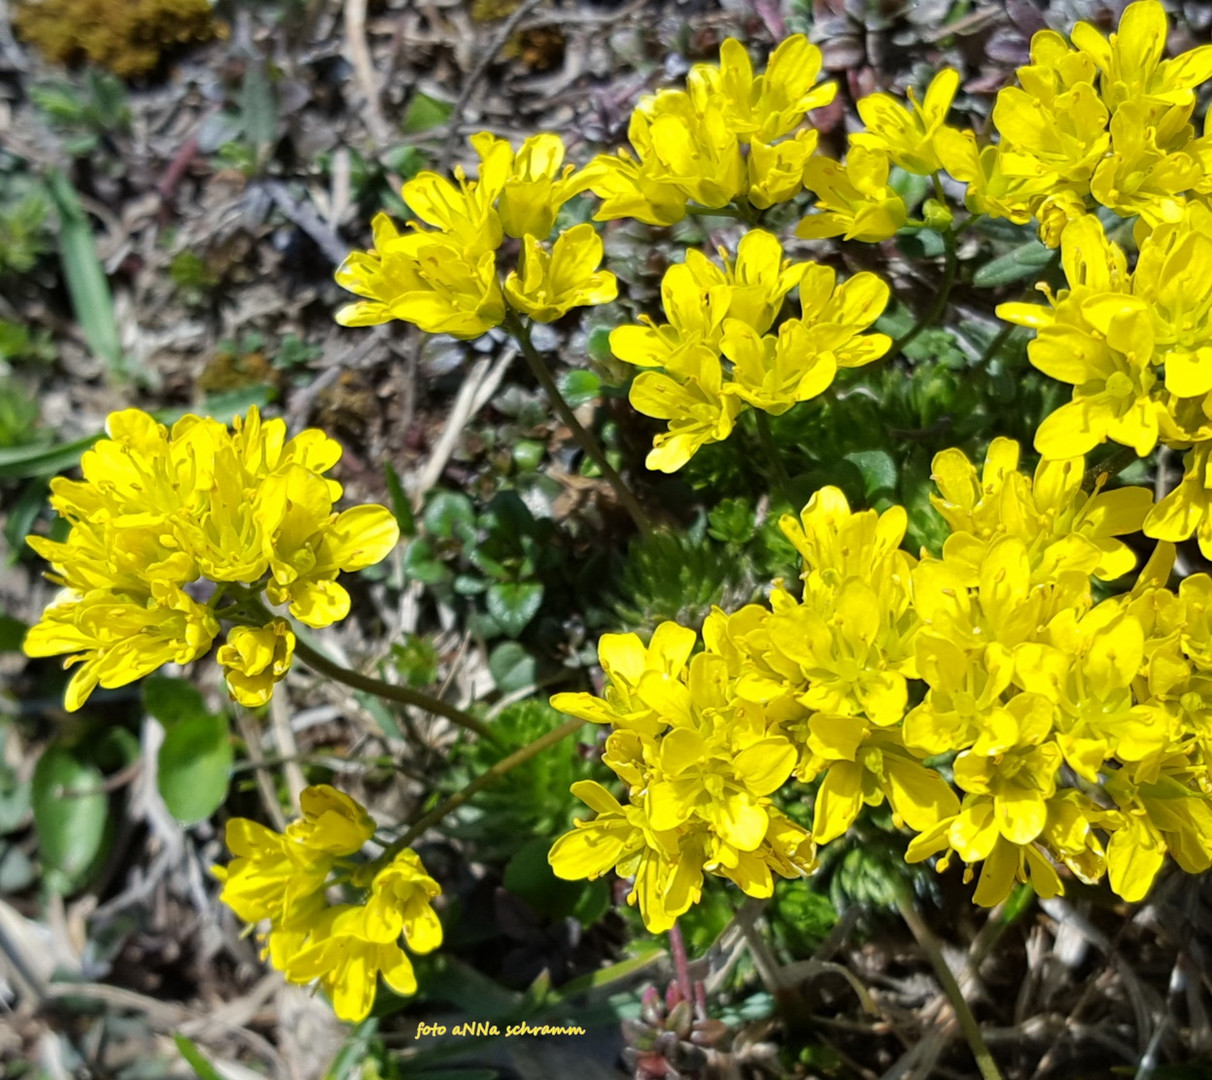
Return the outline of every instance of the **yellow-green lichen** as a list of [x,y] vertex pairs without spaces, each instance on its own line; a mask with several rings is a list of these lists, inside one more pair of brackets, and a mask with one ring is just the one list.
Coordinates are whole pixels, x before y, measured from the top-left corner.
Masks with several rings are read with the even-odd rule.
[[125,79],[147,74],[159,66],[164,52],[178,45],[212,40],[225,34],[225,27],[214,19],[209,0],[19,0],[13,21],[19,37],[39,48],[49,59],[69,65],[87,61],[108,68]]

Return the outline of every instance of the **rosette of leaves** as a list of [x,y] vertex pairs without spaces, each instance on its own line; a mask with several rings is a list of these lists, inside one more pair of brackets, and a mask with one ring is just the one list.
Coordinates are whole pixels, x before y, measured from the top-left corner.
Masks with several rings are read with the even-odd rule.
[[672,620],[686,626],[699,626],[714,605],[729,606],[734,598],[744,602],[753,591],[756,579],[735,547],[730,553],[728,543],[720,543],[708,535],[707,518],[701,517],[685,531],[658,531],[632,542],[618,578],[614,611],[622,622],[621,629],[652,630],[661,622]]
[[519,637],[538,613],[545,595],[544,579],[558,570],[558,552],[554,544],[556,529],[549,519],[536,519],[524,502],[513,492],[499,492],[479,514],[470,499],[457,492],[437,491],[431,497],[421,517],[420,533],[410,541],[403,558],[405,574],[431,588],[438,596],[449,601],[461,600],[474,608],[468,626],[484,638]]

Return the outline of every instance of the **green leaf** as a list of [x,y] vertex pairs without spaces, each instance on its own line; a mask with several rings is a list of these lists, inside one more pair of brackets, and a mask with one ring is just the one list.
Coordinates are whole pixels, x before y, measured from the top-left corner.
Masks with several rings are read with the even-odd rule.
[[193,413],[209,416],[228,426],[236,416],[243,417],[253,405],[261,409],[276,398],[276,390],[267,384],[256,384],[230,390],[207,396],[199,409],[184,408],[172,410],[157,410],[153,414],[157,420],[170,426],[183,416]]
[[594,372],[582,369],[573,369],[564,373],[559,382],[560,392],[569,404],[574,409],[597,399],[601,389],[601,380]]
[[411,504],[398,473],[390,462],[384,461],[384,474],[392,512],[396,519],[403,537],[410,538],[416,534],[416,523]]
[[518,439],[513,446],[512,455],[515,464],[522,470],[531,471],[537,469],[547,451],[544,443],[538,440],[524,439]]
[[898,468],[891,455],[886,450],[866,450],[851,452],[844,458],[855,465],[862,476],[867,498],[870,499],[876,492],[887,491],[895,492],[898,479]]
[[46,178],[47,189],[57,209],[60,221],[59,243],[62,268],[75,315],[89,347],[105,361],[115,375],[124,376],[128,373],[126,359],[122,352],[111,291],[98,255],[92,227],[75,191],[67,177],[58,169],[49,171]]
[[0,652],[20,652],[29,627],[23,621],[7,614],[0,614]]
[[32,790],[30,781],[21,781],[16,772],[4,765],[0,765],[0,836],[16,831],[22,824],[31,807]]
[[246,139],[256,148],[258,166],[266,161],[278,137],[278,113],[274,92],[269,80],[264,60],[249,61],[246,68],[240,94],[240,108],[243,131]]
[[609,907],[609,891],[605,882],[570,882],[555,877],[547,858],[552,842],[550,838],[538,836],[528,839],[506,865],[503,877],[504,888],[525,901],[537,914],[548,918],[561,919],[571,915],[584,916],[581,920],[585,926],[597,921]]
[[161,794],[174,818],[185,824],[193,824],[210,816],[226,799],[233,757],[233,752],[226,718],[220,715],[183,719],[168,730],[158,756],[158,783]]
[[4,535],[10,549],[8,565],[15,565],[25,548],[25,538],[31,531],[34,523],[45,504],[48,491],[48,483],[45,477],[37,477],[27,483],[10,509],[8,518],[4,527]]
[[409,144],[400,144],[389,148],[380,153],[380,160],[383,166],[404,180],[410,179],[426,168],[429,162],[425,153],[417,147]]
[[1036,273],[1051,261],[1054,252],[1045,245],[1034,239],[981,266],[973,276],[973,284],[982,288],[991,288],[1015,282]]
[[615,358],[609,342],[610,335],[614,327],[598,325],[592,328],[587,336],[586,352],[590,359],[596,363],[603,364],[611,363]]
[[197,1047],[194,1042],[182,1034],[177,1033],[172,1036],[181,1055],[187,1063],[194,1071],[199,1080],[224,1080],[223,1076],[206,1058]]
[[71,442],[48,446],[31,446],[0,449],[0,479],[18,479],[53,475],[71,468],[78,464],[81,454],[102,437],[100,432]]
[[543,586],[536,582],[497,582],[489,587],[486,598],[487,613],[501,626],[504,633],[511,637],[516,637],[524,630],[539,609],[543,598]]
[[475,513],[470,499],[460,493],[445,491],[437,491],[430,498],[423,514],[423,522],[428,533],[446,540],[474,538],[475,526]]
[[421,537],[414,537],[405,547],[402,557],[402,568],[405,576],[426,585],[436,585],[449,579],[451,574],[443,562],[436,557],[433,547],[427,540]]
[[152,674],[146,678],[143,684],[144,705],[148,713],[168,729],[184,720],[207,718],[210,714],[200,693],[188,680],[156,674]]
[[49,887],[56,892],[71,892],[82,883],[101,852],[106,836],[108,800],[102,788],[105,779],[96,767],[78,758],[64,746],[56,744],[44,752],[34,769],[32,797],[33,813],[41,860]]
[[453,104],[436,100],[417,90],[413,96],[407,108],[402,124],[403,131],[412,134],[428,131],[440,126],[446,122],[453,110]]
[[498,690],[505,695],[534,684],[536,671],[535,660],[522,645],[515,641],[507,641],[499,644],[491,652],[488,659],[488,667]]

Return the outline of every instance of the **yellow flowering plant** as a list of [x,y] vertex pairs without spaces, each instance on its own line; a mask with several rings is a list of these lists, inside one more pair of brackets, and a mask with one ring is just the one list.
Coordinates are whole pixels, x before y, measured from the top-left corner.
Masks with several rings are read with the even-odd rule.
[[[225,838],[234,858],[226,865],[212,868],[222,885],[220,899],[245,921],[258,926],[264,955],[290,982],[321,985],[340,1019],[356,1023],[366,1019],[374,1005],[379,975],[392,991],[405,997],[416,992],[417,982],[409,956],[399,942],[402,937],[410,953],[427,954],[442,945],[442,924],[432,904],[442,891],[413,850],[396,844],[363,862],[357,858],[374,835],[376,824],[362,804],[327,784],[305,788],[300,796],[301,818],[279,833],[244,818],[228,819]],[[343,893],[342,903],[331,903],[333,892]]]
[[[822,113],[838,96],[819,47],[798,33],[775,45],[762,68],[740,40],[634,102],[623,147],[584,156],[553,131],[511,141],[484,130],[468,140],[475,164],[414,174],[400,190],[407,217],[373,216],[367,249],[348,254],[334,278],[354,298],[334,315],[349,330],[400,322],[486,352],[510,338],[561,422],[552,435],[516,408],[527,443],[466,484],[491,495],[515,467],[530,486],[478,516],[468,495],[408,511],[398,482],[391,505],[341,506],[340,443],[316,428],[295,435],[254,408],[231,423],[191,414],[168,426],[140,409],[119,410],[80,461],[80,478],[52,480],[49,500],[66,528],[27,538],[59,590],[23,641],[29,657],[65,657],[67,711],[165,667],[214,661],[238,707],[266,707],[298,661],[347,687],[450,720],[465,731],[452,759],[492,762],[410,823],[381,827],[363,804],[327,783],[293,783],[296,819],[277,830],[242,816],[227,819],[220,898],[258,937],[264,958],[291,983],[320,987],[343,1022],[370,1017],[380,982],[404,997],[419,990],[412,959],[443,946],[441,866],[429,873],[413,845],[450,818],[453,852],[474,862],[479,792],[580,732],[579,769],[558,773],[560,802],[525,839],[540,845],[529,898],[537,917],[582,918],[551,899],[565,883],[619,878],[618,896],[685,961],[682,926],[710,926],[713,899],[731,892],[756,961],[754,911],[775,911],[793,882],[829,877],[872,823],[898,847],[895,902],[922,941],[903,881],[951,870],[984,909],[1100,886],[1128,904],[1144,900],[1171,863],[1194,875],[1212,867],[1212,581],[1194,552],[1212,561],[1212,140],[1197,111],[1212,73],[1212,45],[1167,58],[1168,16],[1158,0],[1135,0],[1109,37],[1087,24],[1034,34],[1029,57],[971,130],[951,120],[981,114],[957,69],[857,99],[848,127]],[[343,577],[384,561],[405,523],[416,536],[401,564],[410,619],[428,588],[445,631],[486,595],[457,652],[503,637],[483,664],[502,697],[568,717],[513,744],[503,723],[418,690],[439,668],[410,679],[405,645],[393,643],[401,684],[343,668],[307,640],[354,614]],[[547,508],[538,465],[567,429],[636,527],[628,552],[607,550],[617,523]],[[540,349],[563,340],[618,385],[574,402]],[[572,611],[557,613],[535,568],[570,552],[584,565],[558,579]],[[985,1077],[999,1075],[957,988],[950,996]],[[552,528],[500,539],[527,514]],[[509,889],[534,869],[519,858],[503,876]],[[1004,287],[1033,274],[1043,300]],[[683,971],[680,1004],[705,1013]],[[503,595],[527,610],[515,625],[501,615]],[[573,502],[587,478],[556,474]],[[584,649],[584,627],[609,628]],[[1012,237],[1024,244],[985,261]]]
[[69,654],[64,665],[75,668],[64,698],[68,711],[79,709],[96,687],[122,687],[169,663],[188,664],[207,654],[226,620],[235,623],[217,654],[233,698],[245,706],[263,705],[290,668],[298,641],[288,621],[267,611],[260,598],[313,629],[328,626],[349,614],[350,598],[337,576],[380,562],[397,543],[400,528],[387,508],[370,505],[335,511],[343,487],[325,475],[342,455],[340,445],[314,428],[288,440],[282,419],[263,420],[255,407],[229,428],[214,420],[187,414],[170,429],[136,408],[110,414],[106,436],[82,455],[80,480],[54,479],[50,504],[70,526],[65,540],[30,535],[28,544],[51,565],[51,579],[61,590],[25,638],[26,655],[42,657]]

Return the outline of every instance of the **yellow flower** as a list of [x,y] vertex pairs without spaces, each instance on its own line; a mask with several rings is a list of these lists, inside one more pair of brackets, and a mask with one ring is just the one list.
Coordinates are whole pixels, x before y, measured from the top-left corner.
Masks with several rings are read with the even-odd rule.
[[792,138],[773,144],[768,144],[756,138],[750,143],[748,159],[749,190],[748,195],[749,202],[758,209],[766,209],[778,203],[789,201],[803,189],[803,178],[805,166],[818,145],[819,133],[811,129],[798,132]]
[[1185,202],[1181,193],[1192,188],[1202,179],[1203,173],[1196,158],[1180,151],[1170,151],[1158,145],[1156,130],[1149,125],[1149,108],[1141,101],[1128,101],[1120,105],[1111,119],[1112,153],[1100,162],[1090,181],[1090,193],[1100,202],[1122,216],[1140,215],[1150,226],[1181,219]]
[[647,929],[653,934],[669,930],[675,920],[701,898],[702,870],[706,857],[701,835],[698,843],[681,844],[676,830],[660,832],[651,827],[642,809],[634,804],[624,807],[603,786],[590,780],[573,783],[571,792],[597,813],[592,820],[577,819],[573,832],[567,833],[555,841],[547,857],[555,875],[563,880],[596,879],[613,868],[622,877],[635,878],[627,897],[630,904],[637,904]]
[[725,321],[725,333],[721,343],[722,352],[732,363],[731,379],[723,386],[723,393],[736,395],[750,405],[778,416],[797,403],[817,396],[832,384],[837,369],[836,360],[830,352],[817,350],[809,330],[799,320],[788,320],[781,325],[777,336],[760,337],[749,324],[736,319]]
[[332,509],[331,494],[322,478],[298,465],[289,465],[266,483],[261,511],[266,521],[271,578],[266,590],[272,604],[290,603],[290,613],[313,629],[326,626],[347,616],[350,604],[349,593],[335,581],[340,571],[357,571],[384,559],[399,539],[399,527],[391,513],[382,506],[360,506],[335,514]]
[[355,905],[337,905],[327,909],[310,931],[305,944],[282,961],[281,971],[290,982],[305,984],[317,979],[330,999],[336,1017],[350,1023],[359,1023],[369,1015],[375,1000],[379,975],[396,994],[407,996],[416,993],[417,983],[410,959],[396,942],[367,941],[358,934],[363,910]]
[[[73,654],[67,665],[80,663],[65,695],[69,710],[78,708],[96,686],[123,686],[168,662],[186,664],[204,655],[221,629],[214,610],[234,592],[251,597],[265,587],[273,603],[291,602],[294,614],[323,626],[348,611],[348,595],[334,582],[339,571],[362,568],[384,557],[398,535],[398,526],[385,508],[365,506],[333,513],[342,486],[322,475],[340,458],[340,446],[314,428],[288,440],[282,420],[263,422],[255,407],[230,430],[211,418],[185,416],[169,430],[138,409],[112,414],[107,423],[109,435],[81,457],[82,480],[53,480],[51,504],[71,525],[64,541],[30,536],[29,545],[52,564],[51,580],[63,588],[27,637],[28,655]],[[284,621],[278,620],[256,629],[236,627],[220,653],[234,694],[247,705],[264,703],[290,664],[295,641]],[[219,588],[186,589],[201,577]]]
[[702,272],[695,273],[696,262],[689,261],[671,266],[663,276],[661,288],[662,306],[669,323],[659,325],[646,316],[641,316],[641,325],[622,326],[612,330],[609,340],[612,351],[620,360],[645,368],[662,367],[679,374],[689,374],[697,370],[699,345],[717,353],[724,319],[728,313],[732,298],[732,289],[723,281],[703,281]]
[[1118,771],[1103,785],[1122,812],[1119,826],[1112,834],[1106,854],[1109,882],[1113,890],[1124,899],[1132,902],[1144,899],[1162,865],[1168,851],[1187,873],[1203,873],[1212,863],[1212,809],[1208,805],[1206,791],[1192,786],[1186,774],[1190,772],[1189,762],[1179,757],[1173,764],[1172,772],[1149,780],[1139,776],[1140,770],[1129,767]]
[[770,55],[765,72],[755,78],[748,52],[739,41],[728,37],[721,46],[719,67],[707,64],[696,64],[687,76],[688,93],[698,102],[719,103],[727,127],[744,141],[759,140],[767,143],[793,131],[809,111],[830,104],[836,93],[836,84],[815,85],[822,68],[822,53],[800,33],[786,38]]
[[304,789],[300,796],[301,819],[286,828],[286,836],[310,849],[337,856],[348,856],[357,853],[375,832],[375,822],[364,807],[351,797],[329,785],[315,785]]
[[574,166],[564,166],[565,148],[559,134],[541,133],[526,139],[515,155],[508,143],[485,131],[469,139],[483,161],[496,163],[498,155],[510,161],[497,204],[497,212],[505,234],[518,240],[530,236],[542,241],[550,234],[560,207],[579,190],[576,181],[569,181]]
[[608,723],[620,728],[655,735],[670,722],[645,701],[639,692],[640,683],[650,675],[662,681],[675,681],[681,678],[697,639],[695,632],[669,620],[658,625],[647,647],[636,634],[603,634],[598,645],[599,663],[609,680],[602,699],[586,693],[563,693],[552,696],[551,705],[561,712],[596,723]]
[[224,884],[219,898],[244,921],[254,923],[268,918],[292,926],[310,897],[320,890],[331,869],[332,859],[328,854],[310,849],[297,841],[245,818],[232,818],[226,825],[226,845],[235,858],[225,867],[214,867],[213,872]]
[[794,234],[802,240],[840,236],[844,239],[873,243],[889,239],[905,224],[907,215],[903,198],[888,184],[889,160],[884,152],[853,145],[844,166],[827,157],[815,156],[808,159],[804,172],[804,186],[817,196],[816,205],[818,212],[801,220]]
[[648,818],[653,830],[673,830],[693,819],[703,820],[721,841],[741,851],[754,851],[765,837],[769,820],[763,799],[780,786],[791,773],[797,755],[787,738],[773,735],[741,746],[726,732],[715,729],[708,735],[689,727],[676,727],[661,739],[659,758],[648,791]]
[[654,447],[645,459],[649,469],[671,473],[681,468],[704,445],[726,439],[731,432],[742,402],[736,397],[722,394],[723,380],[721,362],[705,348],[697,347],[685,359],[685,365],[695,373],[680,381],[668,374],[645,370],[632,383],[629,399],[634,408],[645,415],[669,421],[668,431],[654,437]]
[[631,218],[649,225],[666,226],[677,223],[685,217],[688,197],[682,190],[654,177],[653,169],[635,158],[623,148],[613,155],[599,155],[586,166],[581,175],[585,186],[602,201],[594,217],[595,221],[608,221],[623,218]]
[[1109,149],[1110,137],[1107,128],[1110,113],[1092,86],[1085,81],[1044,98],[1017,87],[1008,87],[999,92],[993,113],[994,124],[1003,141],[1003,150],[1014,168],[1055,174],[1061,182],[1083,192],[1089,188],[1091,177]]
[[998,307],[999,318],[1038,329],[1027,351],[1032,364],[1046,374],[1074,385],[1073,399],[1045,419],[1036,433],[1035,448],[1048,459],[1080,456],[1108,438],[1132,447],[1143,456],[1157,444],[1164,407],[1153,393],[1158,380],[1153,364],[1158,335],[1146,303],[1127,294],[1131,285],[1122,251],[1107,240],[1096,217],[1089,215],[1067,226],[1061,244],[1062,260],[1071,288],[1059,294],[1050,309],[1024,304],[1005,304]]
[[927,176],[942,167],[933,145],[934,136],[944,124],[960,82],[959,72],[948,67],[936,74],[926,92],[924,101],[919,103],[912,87],[907,90],[913,109],[907,109],[890,95],[881,93],[868,95],[859,101],[857,107],[861,118],[867,130],[850,136],[851,145],[886,153],[893,163],[911,173]]
[[416,853],[408,848],[397,854],[392,861],[375,875],[357,935],[373,942],[385,943],[394,941],[403,934],[411,951],[418,954],[428,953],[440,946],[443,938],[441,922],[430,904],[442,892],[437,882],[429,876]]
[[1212,46],[1205,45],[1170,60],[1163,60],[1168,32],[1168,22],[1164,6],[1157,0],[1138,0],[1125,8],[1116,33],[1105,39],[1091,24],[1079,22],[1072,31],[1072,42],[1099,68],[1101,94],[1108,107],[1114,110],[1127,101],[1143,99],[1151,103],[1187,107],[1194,104],[1194,89],[1212,78]]
[[169,663],[187,664],[207,653],[220,627],[209,608],[195,601],[179,588],[154,580],[144,595],[134,596],[98,589],[82,595],[69,590],[60,593],[27,634],[23,647],[26,655],[41,658],[70,652],[64,667],[79,665],[65,691],[65,709],[75,712],[98,685],[108,689],[126,685]]
[[1026,224],[1032,220],[1036,206],[1059,186],[1059,178],[1029,157],[1006,152],[999,146],[979,147],[974,133],[942,127],[935,137],[934,146],[944,168],[954,179],[966,184],[965,205],[971,213],[1006,219],[1016,224]]
[[496,272],[495,249],[472,255],[456,241],[442,234],[420,232],[399,236],[385,214],[374,219],[375,247],[373,251],[352,253],[335,273],[337,284],[366,299],[341,308],[334,317],[343,326],[375,325],[395,319],[412,322],[428,333],[447,333],[465,339],[478,337],[504,320],[505,304]]
[[462,252],[470,262],[475,262],[484,254],[495,251],[502,241],[503,229],[495,204],[511,177],[513,157],[509,143],[482,132],[471,141],[481,160],[478,180],[468,182],[461,167],[455,168],[455,183],[436,173],[422,172],[404,184],[401,193],[405,203],[423,222],[435,229],[437,233],[426,233],[413,221],[414,237],[442,237],[453,248]]
[[1098,483],[1092,493],[1082,489],[1086,465],[1083,458],[1042,460],[1031,479],[1018,471],[1020,448],[1014,441],[1000,437],[991,441],[981,475],[958,448],[945,450],[934,457],[932,477],[940,492],[930,500],[953,532],[943,548],[946,561],[965,566],[975,581],[981,562],[996,541],[1008,536],[1020,540],[1027,550],[1034,582],[1045,582],[1066,571],[1077,571],[1108,581],[1130,572],[1137,562],[1132,549],[1114,537],[1137,532],[1150,511],[1153,496],[1147,489],[1133,486],[1105,492]]
[[925,767],[907,751],[895,732],[878,729],[862,718],[818,712],[810,718],[805,748],[808,756],[798,776],[805,780],[825,772],[815,799],[813,835],[816,842],[823,845],[844,834],[855,821],[863,805],[880,805],[886,797],[896,818],[918,831],[926,831],[959,811],[959,799],[936,770]]
[[274,685],[284,677],[290,668],[296,639],[285,620],[276,619],[260,628],[235,627],[228,633],[226,642],[216,653],[217,662],[226,669],[225,676],[229,689],[237,702],[247,707],[256,707],[266,704],[271,698]]
[[906,675],[914,672],[912,635],[916,628],[900,618],[909,604],[906,593],[880,593],[858,578],[847,578],[837,590],[828,615],[802,605],[774,613],[769,622],[771,648],[799,667],[808,689],[798,699],[809,710],[850,715],[864,715],[878,726],[888,727],[901,721],[909,698]]
[[731,131],[716,101],[708,101],[700,112],[685,93],[678,91],[664,91],[641,99],[632,114],[629,137],[652,180],[674,188],[690,201],[706,207],[724,207],[746,187],[746,170],[737,135]]
[[505,283],[505,296],[513,307],[539,322],[548,323],[557,320],[573,307],[608,303],[617,296],[617,280],[612,273],[598,269],[603,253],[602,241],[592,224],[580,224],[560,233],[549,256],[533,234],[524,238],[519,272],[511,272]]
[[[379,974],[397,994],[414,994],[418,986],[410,961],[398,943],[401,933],[414,953],[430,952],[442,943],[442,927],[430,904],[441,891],[412,850],[402,851],[384,866],[384,858],[358,866],[351,861],[375,832],[375,822],[360,803],[327,784],[305,788],[299,799],[303,816],[280,834],[245,819],[232,819],[227,826],[227,844],[235,857],[227,867],[212,868],[224,887],[220,898],[247,922],[271,919],[264,956],[290,981],[305,984],[317,979],[329,996],[339,1019],[360,1023],[373,1007]],[[370,884],[364,904],[329,904],[326,897],[333,885],[364,890]]]
[[1152,538],[1177,543],[1195,535],[1204,558],[1212,558],[1212,515],[1209,511],[1212,492],[1212,476],[1210,472],[1210,455],[1212,451],[1212,442],[1203,442],[1191,448],[1184,460],[1185,467],[1182,479],[1149,513],[1143,525],[1144,534]]

